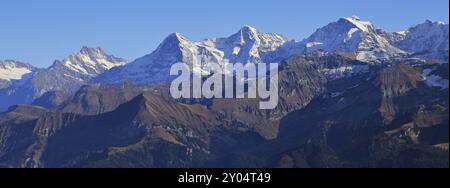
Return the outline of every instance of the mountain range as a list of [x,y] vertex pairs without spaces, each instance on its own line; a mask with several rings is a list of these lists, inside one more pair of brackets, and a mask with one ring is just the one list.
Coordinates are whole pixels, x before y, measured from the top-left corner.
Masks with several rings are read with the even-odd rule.
[[449,25],[441,22],[432,22],[428,20],[421,24],[413,26],[402,32],[388,32],[376,28],[371,22],[362,20],[356,16],[342,18],[316,30],[310,37],[298,42],[288,39],[282,35],[270,33],[262,33],[249,26],[244,26],[236,33],[228,37],[206,39],[199,42],[190,41],[180,33],[174,33],[165,38],[159,46],[151,53],[128,63],[126,60],[105,54],[100,48],[93,48],[83,47],[79,52],[72,55],[63,60],[57,60],[48,69],[38,69],[30,65],[12,61],[0,62],[0,100],[0,110],[5,110],[10,106],[16,104],[29,104],[38,98],[49,92],[70,93],[75,91],[81,86],[88,83],[116,83],[131,82],[137,84],[147,84],[170,80],[169,71],[172,64],[179,62],[190,64],[195,61],[202,62],[223,64],[228,63],[277,63],[296,54],[306,53],[318,50],[329,52],[344,53],[368,64],[381,63],[386,59],[405,58],[418,58],[448,61]]
[[[340,19],[316,30],[310,37],[297,42],[278,34],[258,32],[254,27],[245,26],[229,37],[204,39],[198,42],[191,41],[179,33],[171,34],[152,52],[131,62],[107,54],[99,48],[84,47],[78,52],[43,69],[15,61],[0,61],[0,112],[0,151],[0,166],[5,167],[448,167],[448,92],[449,78],[448,59],[449,27],[446,23],[426,21],[400,32],[387,32],[360,18],[354,16]],[[279,63],[279,104],[274,110],[259,110],[258,99],[173,99],[169,94],[169,71],[172,64],[180,62],[190,65],[195,61],[200,61],[204,67],[209,63]]]

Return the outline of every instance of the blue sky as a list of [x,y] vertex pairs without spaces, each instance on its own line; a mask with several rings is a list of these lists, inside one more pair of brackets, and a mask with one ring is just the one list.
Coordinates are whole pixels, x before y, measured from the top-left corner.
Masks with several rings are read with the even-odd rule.
[[85,0],[0,0],[0,59],[12,59],[27,62],[39,67],[47,67],[56,59],[61,59],[79,50],[82,46],[101,47],[108,53],[131,60],[149,53],[169,34],[175,32],[180,32],[189,39],[194,41],[210,37],[231,35],[244,25],[251,25],[263,32],[272,32],[282,34],[292,39],[300,40],[308,36],[318,28],[341,17],[356,15],[362,19],[371,21],[377,28],[383,28],[388,31],[401,31],[414,24],[420,23],[428,19],[434,21],[443,21],[448,23],[449,5],[448,0],[379,0],[375,1],[363,0],[317,0],[313,1],[287,0],[226,0],[221,1],[203,0]]

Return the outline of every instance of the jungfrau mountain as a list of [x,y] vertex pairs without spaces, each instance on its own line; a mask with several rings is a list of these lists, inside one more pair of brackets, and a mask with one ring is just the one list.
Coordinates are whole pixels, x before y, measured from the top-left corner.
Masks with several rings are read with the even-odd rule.
[[353,17],[342,18],[323,27],[314,32],[310,37],[300,42],[300,43],[304,48],[304,52],[308,52],[318,50],[322,50],[330,52],[341,52],[354,53],[356,59],[363,61],[374,61],[380,58],[388,58],[403,55],[405,52],[395,47],[384,37],[378,34],[379,32],[371,22],[362,20],[356,16],[351,16]]

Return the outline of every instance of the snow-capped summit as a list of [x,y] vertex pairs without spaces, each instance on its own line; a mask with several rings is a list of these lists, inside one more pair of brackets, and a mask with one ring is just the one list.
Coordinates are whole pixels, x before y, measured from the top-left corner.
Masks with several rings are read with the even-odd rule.
[[189,40],[179,33],[174,33],[167,36],[159,46],[151,53],[135,60],[127,65],[111,69],[111,70],[104,73],[93,79],[92,82],[113,83],[119,83],[127,81],[138,83],[148,83],[157,81],[166,80],[169,76],[169,70],[172,64],[180,62],[191,62],[195,56],[199,47],[199,46]]
[[405,36],[404,40],[397,42],[396,45],[399,48],[409,52],[426,52],[449,51],[449,25],[442,22],[433,22],[427,19],[424,23],[413,26],[408,29],[408,30],[404,32]]
[[371,61],[380,58],[386,58],[405,53],[403,51],[391,45],[388,39],[380,35],[371,22],[362,20],[356,16],[351,16],[353,17],[342,18],[335,22],[333,22],[317,30],[308,38],[300,42],[305,48],[304,52],[319,50],[323,50],[331,52],[337,51],[344,52],[352,52],[356,53],[356,58],[363,61]]
[[250,26],[243,26],[238,32],[234,34],[229,37],[223,38],[217,38],[213,39],[217,48],[221,51],[223,51],[225,59],[226,59],[233,63],[239,62],[242,63],[254,63],[265,62],[264,55],[266,53],[274,51],[289,40],[285,37],[277,34],[269,33],[260,33],[254,28]]
[[11,60],[6,60],[4,61],[0,61],[0,89],[5,87],[11,84],[11,81],[15,80],[19,80],[23,78],[24,76],[33,72],[37,70],[38,69],[29,64]]
[[137,62],[141,62],[145,64],[147,59],[146,58],[150,58],[154,61],[162,66],[166,66],[167,62],[171,64],[178,62],[182,62],[183,59],[188,58],[192,55],[192,51],[196,50],[197,46],[185,37],[179,33],[174,33],[166,37],[163,41],[151,55],[151,57],[147,56],[141,59],[138,59]]
[[107,55],[101,48],[91,48],[84,46],[79,52],[69,56],[61,61],[56,60],[52,67],[49,69],[60,67],[64,67],[69,69],[73,71],[87,76],[88,77],[92,77],[112,68],[112,67],[124,65],[128,62],[123,59],[115,57],[111,55]]
[[248,42],[254,41],[259,39],[257,30],[254,28],[250,26],[243,26],[238,32],[227,38],[225,38],[227,43],[228,42],[234,45],[243,45]]
[[99,48],[82,47],[82,49],[78,52],[73,54],[62,60],[57,60],[47,69],[36,73],[31,80],[32,84],[35,89],[36,96],[40,96],[46,92],[55,90],[74,91],[94,77],[113,67],[125,65],[127,62],[126,60],[109,55],[104,52]]
[[222,63],[226,62],[231,63],[256,63],[265,62],[265,57],[267,53],[274,52],[280,46],[287,42],[287,39],[281,35],[268,33],[259,33],[255,28],[248,26],[244,26],[236,33],[228,37],[220,38],[211,38],[196,42],[191,41],[179,33],[174,33],[165,38],[155,51],[124,66],[114,68],[100,75],[92,80],[93,82],[110,83],[119,83],[129,81],[136,83],[151,83],[170,79],[169,71],[172,64],[180,62],[190,65],[194,62],[201,62],[204,67],[211,63]]
[[35,72],[27,78],[23,78],[19,81],[13,83],[8,87],[0,91],[0,100],[3,100],[0,104],[0,110],[14,104],[28,103],[48,92],[53,91],[58,91],[71,92],[76,90],[81,86],[85,84],[94,77],[113,67],[123,65],[127,63],[124,59],[118,58],[111,55],[108,55],[99,48],[93,48],[83,47],[80,51],[62,60],[56,60],[53,65],[46,69],[42,69]]
[[180,33],[172,33],[164,39],[162,43],[158,46],[157,50],[167,51],[174,50],[181,45],[185,45],[189,43],[190,43],[190,41]]

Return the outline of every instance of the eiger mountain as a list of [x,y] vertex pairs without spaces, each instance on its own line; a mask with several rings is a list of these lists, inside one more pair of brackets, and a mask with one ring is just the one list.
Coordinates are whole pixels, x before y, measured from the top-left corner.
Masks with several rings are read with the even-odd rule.
[[[3,66],[3,70],[18,70],[22,74],[8,72],[2,75],[8,83],[0,91],[0,109],[9,109],[0,113],[0,167],[150,167],[319,167],[323,168],[342,167],[438,167],[449,168],[449,91],[448,24],[428,21],[411,27],[403,32],[387,32],[354,16],[347,18],[342,18],[319,29],[309,37],[301,41],[290,40],[278,34],[262,33],[249,26],[244,26],[236,33],[224,38],[210,38],[195,43],[178,33],[170,34],[153,52],[129,63],[124,60],[104,53],[98,48],[84,48],[79,52],[55,63],[47,69],[25,68],[19,64]],[[169,93],[169,71],[171,64],[179,62],[189,64],[198,57],[205,66],[209,63],[279,63],[279,104],[274,110],[259,110],[259,99],[173,99]]]
[[[80,51],[62,60],[57,60],[48,68],[33,72],[32,74],[7,88],[0,89],[0,110],[3,110],[9,106],[15,104],[30,103],[35,99],[49,92],[53,92],[57,91],[67,93],[73,92],[79,89],[80,86],[85,85],[88,81],[107,70],[113,67],[123,65],[127,63],[126,60],[105,54],[100,48],[93,48],[83,47]],[[21,72],[18,70],[17,74]]]

